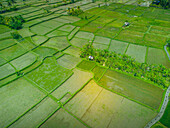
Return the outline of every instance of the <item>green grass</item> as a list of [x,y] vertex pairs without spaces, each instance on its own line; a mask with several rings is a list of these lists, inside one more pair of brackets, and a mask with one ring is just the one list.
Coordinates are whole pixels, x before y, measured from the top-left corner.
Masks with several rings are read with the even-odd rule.
[[82,60],[80,58],[73,56],[65,54],[66,55],[64,55],[58,59],[57,58],[57,63],[62,66],[66,68],[71,69],[75,67],[76,67],[76,65]]
[[168,36],[170,35],[170,28],[166,27],[156,26],[152,26],[149,32],[151,33],[163,35]]
[[37,60],[37,56],[34,54],[30,52],[28,53],[27,53],[10,62],[17,70],[21,70],[27,67],[32,64]]
[[109,51],[113,51],[111,52],[115,51],[113,52],[124,54],[126,49],[128,45],[129,44],[121,41],[113,40],[112,39],[109,49]]
[[127,50],[126,54],[130,56],[136,60],[137,61],[141,63],[145,63],[146,49],[148,49],[144,46],[137,45],[131,44],[130,44]]
[[80,31],[74,36],[76,37],[85,39],[92,40],[94,38],[94,34],[92,33],[81,31]]
[[4,65],[2,64],[6,63],[6,60],[1,57],[0,58],[0,65]]
[[153,48],[149,48],[147,58],[147,63],[150,64],[155,64],[159,65],[162,64],[168,68],[170,68],[170,62],[168,60],[167,56],[164,51],[165,50]]
[[168,102],[168,104],[165,110],[164,114],[160,120],[161,123],[167,127],[170,127],[170,121],[169,123],[170,115],[170,102]]
[[0,34],[4,34],[3,33],[11,31],[11,29],[4,25],[0,25]]
[[11,127],[16,128],[21,127],[25,127],[26,125],[30,127],[35,127],[39,125],[45,118],[46,120],[46,117],[50,115],[53,111],[57,109],[58,106],[59,108],[59,105],[53,100],[52,99],[47,97],[48,98],[46,98],[31,110],[25,115],[12,125]]
[[148,29],[148,26],[144,24],[134,24],[133,26],[133,24],[129,26],[130,27],[126,29],[133,31],[141,32],[145,33]]
[[21,40],[23,41],[19,41],[19,42],[23,47],[29,51],[36,47],[36,46],[32,40],[31,37],[27,37],[23,39]]
[[66,37],[54,37],[50,39],[44,44],[42,46],[53,48],[59,50],[63,50],[69,46],[70,44],[68,42]]
[[82,29],[79,30],[86,31],[94,33],[98,30],[104,26],[104,24],[92,22],[88,24],[80,28]]
[[56,88],[58,86],[69,77],[72,73],[73,72],[69,70],[64,68],[57,64],[58,63],[54,60],[55,59],[51,57],[46,59],[45,59],[44,63],[38,68],[28,74],[27,77],[36,83],[41,87],[48,91],[49,92]]
[[63,109],[59,109],[55,114],[51,116],[52,117],[48,119],[41,127],[42,128],[50,127],[51,128],[56,127],[56,124],[58,128],[69,128],[67,127],[72,128],[78,127],[81,128],[85,128],[85,126],[75,118],[64,110]]
[[22,46],[21,48],[21,46],[17,44],[18,45],[15,45],[11,47],[5,49],[1,51],[0,52],[1,56],[7,60],[11,60],[25,53],[26,52],[25,48],[24,50]]
[[39,45],[45,42],[48,38],[44,36],[35,36],[33,37],[32,38],[32,39],[34,43],[34,44]]
[[61,27],[57,30],[59,30],[69,32],[70,32],[76,27],[72,25],[65,25]]
[[95,40],[92,42],[97,43],[108,45],[110,44],[110,41],[111,39],[103,37],[97,36],[95,36]]
[[151,107],[155,109],[158,109],[162,99],[163,91],[163,90],[153,85],[136,78],[128,76],[124,74],[114,71],[111,70],[107,70],[106,72],[99,82],[101,85],[116,92],[124,95],[130,98],[140,102]]
[[150,34],[146,34],[144,38],[145,41],[147,46],[150,46],[158,48],[163,48],[163,47],[166,43],[166,37],[161,36],[157,35]]
[[62,36],[66,36],[70,33],[64,31],[56,30],[53,31],[46,35],[49,37]]
[[84,84],[88,82],[88,80],[92,78],[93,76],[93,74],[88,72],[82,71],[76,68],[74,69],[73,70],[74,74],[66,81],[51,94],[58,99],[61,99],[66,93],[70,93],[72,95],[74,94],[80,89],[84,86]]
[[42,99],[45,95],[32,85],[27,81],[25,79],[21,78],[3,87],[1,87],[0,92],[0,104],[1,102],[0,108],[1,112],[0,121],[1,119],[0,127],[5,127],[11,123],[16,119],[22,114],[24,113],[34,105]]
[[79,31],[80,27],[77,27],[69,34],[68,39],[71,40],[78,31]]
[[108,45],[103,44],[99,44],[94,42],[93,45],[94,48],[97,49],[102,49],[100,50],[108,49]]
[[75,37],[69,42],[73,45],[81,48],[83,47],[83,46],[89,43],[89,40],[79,38]]
[[11,39],[7,39],[5,40],[1,40],[0,43],[0,50],[4,49],[11,46],[16,44],[15,40]]
[[30,28],[32,32],[37,34],[40,35],[44,35],[52,30],[52,28],[45,27],[45,26],[36,25]]
[[62,52],[78,57],[80,57],[80,49],[78,48],[76,48],[72,46],[71,46]]
[[139,32],[135,31],[126,30],[122,30],[119,35],[114,39],[116,39],[129,42],[139,44],[143,44],[142,40],[143,40],[144,33]]
[[82,62],[77,65],[77,67],[82,69],[85,70],[89,71],[93,69],[96,64],[95,63],[95,62],[83,60]]
[[30,32],[29,28],[25,28],[18,30],[18,32],[24,39],[24,37],[28,37],[34,35],[32,32]]
[[1,79],[10,75],[16,72],[14,68],[8,63],[6,64],[5,64],[1,66],[0,67],[0,79]]
[[39,58],[42,59],[43,59],[48,56],[51,56],[57,52],[57,50],[45,47],[39,47],[35,49],[32,51],[39,55]]
[[59,27],[63,25],[64,23],[54,21],[50,20],[51,21],[48,21],[38,24],[38,26],[42,26],[47,28],[54,29]]
[[[105,127],[109,126],[110,128],[115,127],[133,127],[135,123],[135,127],[142,127],[156,115],[156,113],[149,109],[145,107],[131,101],[104,89],[103,89],[99,86],[92,80],[70,101],[65,105],[66,108],[83,121],[87,123],[90,127]],[[120,118],[115,118],[118,117]]]
[[94,69],[92,71],[94,74],[94,78],[95,80],[99,80],[100,77],[101,79],[101,77],[105,70],[106,72],[107,69],[100,66],[96,65]]

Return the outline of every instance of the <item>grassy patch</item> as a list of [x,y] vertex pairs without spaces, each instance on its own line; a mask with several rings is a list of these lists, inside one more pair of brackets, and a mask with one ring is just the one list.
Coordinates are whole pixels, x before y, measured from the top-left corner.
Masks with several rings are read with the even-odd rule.
[[33,50],[33,52],[37,53],[39,55],[40,59],[43,59],[48,56],[51,56],[57,52],[57,50],[45,47],[39,47]]
[[9,32],[11,29],[4,25],[0,25],[0,34],[7,32]]
[[61,27],[57,30],[59,30],[69,32],[70,32],[76,27],[72,25],[65,25]]
[[80,64],[77,65],[77,67],[82,69],[85,70],[89,71],[93,69],[92,68],[96,65],[95,62],[83,60]]
[[104,68],[100,66],[96,65],[94,69],[92,71],[94,74],[94,79],[97,80],[100,78],[106,69],[107,68]]
[[72,39],[75,34],[79,31],[80,27],[76,27],[69,35],[68,38],[69,40]]
[[113,51],[111,52],[115,51],[113,52],[124,54],[126,49],[128,45],[128,43],[123,42],[115,40],[112,40],[109,48],[109,51]]
[[75,67],[76,67],[76,65],[82,60],[80,58],[65,54],[65,55],[61,57],[58,59],[57,58],[57,63],[62,66],[66,68],[71,69]]
[[70,42],[72,45],[82,48],[83,46],[89,43],[89,40],[77,38],[78,37],[74,37]]
[[156,35],[150,34],[146,34],[144,38],[144,39],[147,44],[146,45],[155,47],[159,48],[163,48],[163,47],[166,43],[166,37]]
[[100,23],[96,23],[92,22],[82,27],[80,30],[86,31],[94,33],[95,32],[104,26],[104,25]]
[[107,70],[106,72],[99,82],[102,85],[107,88],[124,95],[130,98],[138,101],[151,107],[155,109],[158,109],[161,102],[163,91],[163,90],[153,85],[136,78],[128,76],[124,74],[122,74],[118,72],[110,70]]
[[13,45],[16,44],[15,40],[11,39],[8,39],[0,41],[0,50],[4,49]]
[[15,45],[11,47],[5,49],[1,51],[0,52],[1,56],[6,59],[9,60],[11,60],[25,53],[26,52],[25,48],[24,50],[22,46],[21,48],[21,46],[17,44],[18,45]]
[[28,37],[34,35],[34,34],[30,32],[29,28],[24,28],[20,30],[18,30],[19,35],[20,34],[24,39],[24,37]]
[[152,26],[149,32],[151,33],[163,35],[170,35],[170,28],[166,27],[156,26]]
[[66,37],[54,37],[49,40],[44,44],[41,46],[44,46],[52,48],[59,50],[63,50],[64,49],[70,45],[68,42]]
[[139,32],[135,31],[126,30],[122,30],[120,33],[115,39],[126,41],[133,43],[142,44],[143,44],[142,40],[143,40],[144,33]]
[[34,44],[39,45],[45,42],[48,38],[44,36],[35,36],[33,37],[32,38],[32,39],[34,43]]
[[64,128],[68,127],[66,128],[71,127],[69,128],[78,127],[84,128],[86,127],[71,115],[64,110],[62,109],[59,110],[46,121],[41,127],[41,128],[52,127],[50,128],[55,127],[56,127],[56,124],[58,128]]
[[89,82],[75,97],[65,105],[66,109],[67,109],[80,118],[82,118],[82,117],[87,110],[93,102],[102,89],[100,86],[98,86],[93,80]]
[[54,58],[50,57],[50,58],[45,59],[44,63],[38,68],[28,74],[27,77],[31,79],[31,80],[35,82],[41,87],[45,89],[49,92],[53,90],[54,88],[58,86],[73,73],[71,71],[60,66],[55,62]]
[[80,31],[74,36],[76,37],[85,39],[90,40],[92,40],[94,38],[94,34],[92,33],[81,31]]
[[103,44],[99,44],[94,42],[93,45],[94,48],[97,49],[102,49],[100,50],[108,49],[108,45]]
[[78,48],[76,48],[72,46],[71,46],[62,52],[67,53],[74,56],[79,57],[80,57],[80,49]]
[[[57,109],[58,106],[59,108],[59,105],[53,100],[49,98],[44,99],[41,103],[40,103],[36,106],[30,111],[16,122],[10,127],[14,127],[13,128],[23,127],[27,125],[30,127],[35,127],[39,125],[45,118],[46,120],[46,117],[50,115],[53,111]],[[33,123],[30,123],[31,122]]]
[[63,25],[64,23],[54,21],[50,20],[51,21],[47,21],[39,24],[37,25],[41,26],[53,29],[57,28]]
[[21,70],[27,67],[32,64],[37,60],[37,56],[34,54],[30,52],[28,53],[27,53],[14,60],[10,62],[17,70]]
[[5,86],[0,89],[0,100],[1,104],[0,109],[4,111],[1,111],[0,121],[1,119],[0,127],[5,127],[11,123],[16,119],[22,114],[25,112],[31,107],[43,98],[45,95],[32,85],[27,81],[24,79],[19,79]]
[[31,30],[34,34],[35,33],[39,35],[44,35],[53,29],[51,28],[46,27],[44,26],[36,25],[32,27],[31,26]]
[[97,36],[95,36],[95,40],[92,42],[104,44],[107,45],[111,44],[110,43],[110,41],[111,39],[103,37]]
[[167,57],[164,51],[165,50],[153,48],[149,48],[147,58],[147,63],[150,64],[158,64],[156,65],[162,64],[168,68],[170,67],[170,62],[169,62]]
[[126,54],[130,56],[136,60],[137,61],[141,63],[145,63],[146,48],[145,46],[136,45],[132,44],[130,44],[127,50]]
[[70,33],[64,31],[56,30],[53,31],[46,35],[46,36],[50,37],[61,36],[66,36]]
[[75,94],[79,89],[83,87],[83,86],[89,79],[93,77],[92,73],[87,72],[79,70],[75,68],[76,69],[73,69],[74,74],[66,81],[51,94],[57,98],[57,99],[61,99],[66,93],[70,92],[71,94]]
[[0,66],[0,79],[1,79],[10,75],[16,72],[14,68],[9,64],[8,63],[2,66]]

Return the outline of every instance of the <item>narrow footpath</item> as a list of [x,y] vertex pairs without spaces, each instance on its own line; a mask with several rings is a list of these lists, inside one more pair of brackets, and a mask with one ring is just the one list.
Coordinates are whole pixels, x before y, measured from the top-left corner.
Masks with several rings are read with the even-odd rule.
[[166,92],[164,100],[160,111],[157,116],[148,123],[145,127],[145,128],[149,128],[153,125],[160,120],[164,113],[169,100],[170,86],[169,86]]

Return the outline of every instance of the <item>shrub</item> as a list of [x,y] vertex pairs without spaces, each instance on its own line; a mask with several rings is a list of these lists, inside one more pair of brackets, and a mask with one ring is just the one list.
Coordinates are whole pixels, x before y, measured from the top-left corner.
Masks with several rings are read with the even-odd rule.
[[69,16],[70,15],[77,16],[81,14],[82,13],[84,12],[80,9],[80,6],[77,6],[77,9],[73,8],[68,8],[67,12]]
[[23,21],[24,23],[25,21],[21,15],[17,15],[19,16],[9,17],[0,16],[0,24],[3,24],[9,26],[9,27],[14,29],[18,29],[22,28]]
[[18,39],[22,38],[20,34],[17,32],[12,32],[11,34],[14,39]]

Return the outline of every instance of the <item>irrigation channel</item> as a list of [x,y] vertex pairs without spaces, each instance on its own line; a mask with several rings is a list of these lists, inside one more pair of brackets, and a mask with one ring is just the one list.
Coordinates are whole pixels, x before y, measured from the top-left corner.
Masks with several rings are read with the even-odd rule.
[[164,100],[160,111],[157,116],[148,123],[145,127],[145,128],[149,128],[153,125],[160,120],[164,113],[169,100],[170,86],[169,86],[166,92]]

